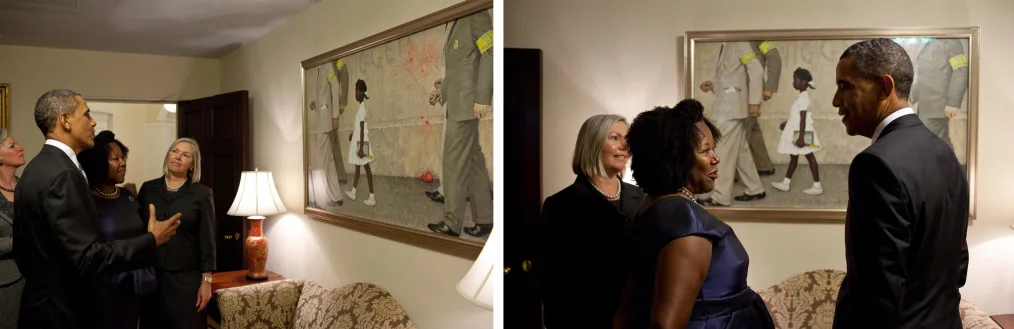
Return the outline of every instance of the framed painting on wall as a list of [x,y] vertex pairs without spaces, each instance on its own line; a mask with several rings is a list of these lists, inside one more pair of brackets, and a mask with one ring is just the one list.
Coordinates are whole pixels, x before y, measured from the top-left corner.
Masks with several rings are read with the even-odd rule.
[[[976,148],[979,40],[977,27],[952,28],[843,29],[723,31],[689,32],[685,35],[684,56],[686,97],[698,99],[705,106],[705,113],[726,136],[732,136],[740,144],[738,156],[727,155],[721,161],[732,161],[723,173],[730,176],[732,184],[716,184],[716,191],[698,198],[711,201],[708,210],[725,220],[779,220],[821,222],[840,222],[844,220],[848,199],[848,169],[853,158],[872,143],[869,138],[847,135],[832,99],[837,89],[836,67],[842,53],[851,45],[871,38],[888,38],[902,46],[912,61],[915,75],[909,98],[914,112],[932,132],[951,146],[964,168],[970,189],[969,219],[975,218]],[[804,97],[809,105],[804,114],[793,104]],[[750,106],[759,102],[760,116],[749,116]],[[795,169],[788,184],[784,182],[790,169]],[[791,164],[793,155],[797,158],[794,168]],[[810,165],[808,158],[814,159],[817,165]]]
[[0,84],[0,128],[11,129],[11,119],[10,96],[10,85],[6,84]]
[[301,65],[303,80],[303,144],[306,194],[305,213],[310,217],[386,238],[470,259],[477,257],[493,226],[492,178],[493,174],[493,117],[492,113],[494,37],[492,0],[467,1],[367,38],[303,61]]

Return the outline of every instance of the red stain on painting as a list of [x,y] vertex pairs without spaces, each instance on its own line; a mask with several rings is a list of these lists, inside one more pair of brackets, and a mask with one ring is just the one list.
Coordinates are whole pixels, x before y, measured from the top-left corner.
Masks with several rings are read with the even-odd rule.
[[409,43],[405,48],[405,53],[403,67],[414,77],[419,80],[426,78],[428,74],[440,66],[441,63],[440,58],[441,52],[439,48],[431,42],[418,43],[418,42]]

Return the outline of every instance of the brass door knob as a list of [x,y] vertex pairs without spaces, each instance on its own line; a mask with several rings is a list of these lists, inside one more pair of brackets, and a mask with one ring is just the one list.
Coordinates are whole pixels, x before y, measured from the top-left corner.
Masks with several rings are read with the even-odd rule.
[[224,238],[226,240],[231,240],[232,238],[232,236],[230,235],[225,235]]
[[529,272],[531,269],[532,265],[530,260],[526,260],[522,261],[522,270],[525,272]]
[[235,233],[235,240],[240,240],[240,235],[237,231],[237,233]]
[[511,268],[509,267],[505,267],[504,270],[504,274],[509,274],[511,270]]

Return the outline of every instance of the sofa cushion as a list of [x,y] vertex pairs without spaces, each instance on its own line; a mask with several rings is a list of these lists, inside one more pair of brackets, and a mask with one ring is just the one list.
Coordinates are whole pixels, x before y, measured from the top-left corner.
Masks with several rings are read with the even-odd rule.
[[222,329],[292,329],[293,319],[299,298],[305,282],[301,280],[281,280],[225,289],[216,290],[216,296],[222,316]]
[[294,328],[299,329],[333,329],[415,329],[415,326],[393,296],[383,289],[373,284],[360,282],[337,288],[326,289],[312,282],[307,282],[304,286],[298,302]]
[[843,271],[828,269],[806,272],[789,278],[774,286],[758,292],[768,307],[777,328],[832,328],[838,289],[845,275]]

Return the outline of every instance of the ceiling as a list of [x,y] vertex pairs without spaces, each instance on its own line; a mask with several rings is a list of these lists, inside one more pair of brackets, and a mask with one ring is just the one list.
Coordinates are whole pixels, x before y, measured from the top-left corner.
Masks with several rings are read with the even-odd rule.
[[12,45],[195,57],[218,58],[284,23],[287,19],[321,0],[0,0],[0,45]]

